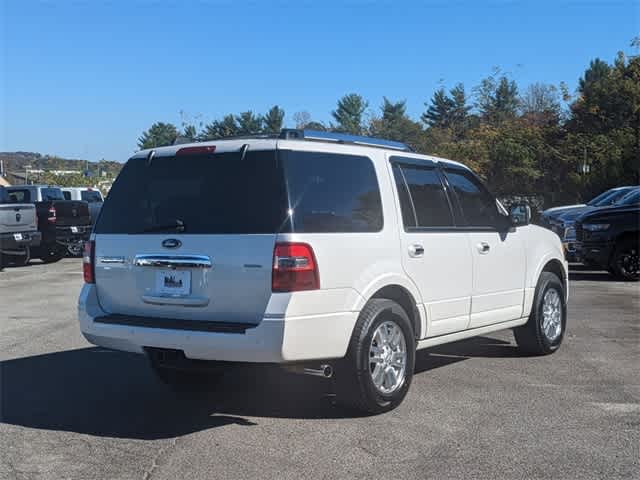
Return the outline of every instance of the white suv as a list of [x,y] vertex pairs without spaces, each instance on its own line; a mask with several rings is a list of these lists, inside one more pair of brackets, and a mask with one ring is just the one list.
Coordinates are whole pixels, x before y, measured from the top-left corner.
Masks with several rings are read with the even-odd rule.
[[529,211],[520,207],[522,216],[510,216],[466,166],[449,160],[417,154],[402,144],[362,137],[285,129],[277,138],[232,139],[140,151],[127,162],[112,189],[85,250],[85,284],[79,299],[80,328],[89,342],[108,348],[147,354],[162,380],[176,384],[191,376],[188,369],[225,362],[276,363],[311,374],[333,376],[338,398],[369,412],[389,411],[404,399],[413,377],[415,350],[504,329],[514,329],[517,345],[533,354],[549,354],[559,347],[566,329],[567,267],[559,238],[553,232],[529,224]]

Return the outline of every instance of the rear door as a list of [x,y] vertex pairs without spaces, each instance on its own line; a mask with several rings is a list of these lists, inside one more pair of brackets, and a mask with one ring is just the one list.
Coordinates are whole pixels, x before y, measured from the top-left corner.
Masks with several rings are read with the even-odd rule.
[[473,262],[472,303],[469,329],[520,318],[523,310],[526,260],[521,232],[514,228],[509,228],[508,217],[500,213],[495,199],[474,174],[465,168],[445,167],[446,177],[464,217],[469,237],[469,250]]
[[401,256],[404,269],[420,290],[429,321],[427,336],[437,336],[466,329],[469,322],[471,299],[471,281],[472,263],[466,231],[456,229],[456,219],[436,163],[399,157],[390,157],[402,215],[403,227],[400,232],[401,240]]
[[249,151],[243,157],[239,151],[189,154],[167,157],[129,159],[111,190],[95,228],[96,252],[96,285],[100,304],[108,313],[242,323],[258,323],[262,318],[271,294],[271,273],[276,234],[286,222],[288,207],[283,175],[274,151]]

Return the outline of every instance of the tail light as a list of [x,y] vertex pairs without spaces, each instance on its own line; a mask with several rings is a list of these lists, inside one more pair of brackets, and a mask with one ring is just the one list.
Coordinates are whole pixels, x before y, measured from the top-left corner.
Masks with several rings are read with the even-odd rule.
[[84,243],[83,256],[83,274],[85,282],[91,284],[95,283],[95,241],[87,241]]
[[56,210],[54,206],[50,206],[52,207],[49,207],[47,215],[47,221],[51,223],[55,223],[57,219],[57,217]]
[[275,244],[272,274],[272,292],[288,292],[320,289],[320,284],[318,267],[312,247],[304,243],[296,243],[283,242]]

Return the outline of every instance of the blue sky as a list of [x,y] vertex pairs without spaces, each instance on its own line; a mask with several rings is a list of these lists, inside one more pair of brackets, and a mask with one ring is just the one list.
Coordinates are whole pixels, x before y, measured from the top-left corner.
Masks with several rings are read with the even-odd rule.
[[285,109],[289,126],[295,111],[308,110],[314,120],[327,122],[339,96],[355,91],[367,98],[376,113],[384,95],[393,100],[406,98],[410,115],[418,117],[436,87],[463,82],[469,90],[496,66],[509,73],[524,87],[535,80],[555,84],[565,80],[572,90],[591,59],[598,56],[611,62],[619,49],[631,53],[630,40],[640,33],[640,2],[631,0],[505,2],[440,1],[424,2],[359,1],[341,2],[297,0],[284,2],[198,1],[50,1],[43,2],[0,0],[0,69],[0,151],[27,150],[75,158],[125,160],[136,148],[136,138],[155,121],[180,122],[180,111],[208,122],[225,114],[247,110],[263,112],[276,103]]

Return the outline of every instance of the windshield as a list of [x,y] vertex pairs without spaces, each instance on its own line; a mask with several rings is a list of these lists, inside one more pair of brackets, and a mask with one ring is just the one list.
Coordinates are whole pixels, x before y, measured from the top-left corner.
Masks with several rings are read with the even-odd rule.
[[616,200],[621,198],[629,192],[632,187],[627,187],[625,188],[619,188],[614,190],[610,190],[605,192],[589,202],[587,205],[592,206],[598,207],[605,206],[613,204]]
[[623,205],[627,206],[636,204],[640,203],[640,189],[631,191],[617,201],[615,205]]

